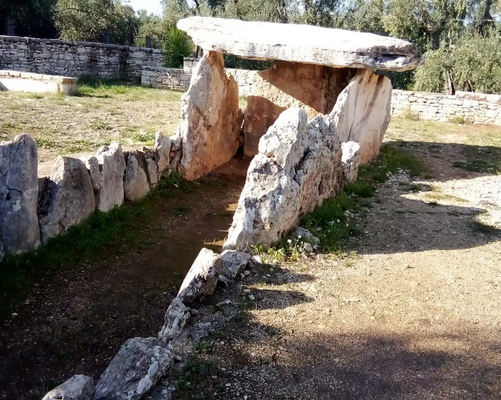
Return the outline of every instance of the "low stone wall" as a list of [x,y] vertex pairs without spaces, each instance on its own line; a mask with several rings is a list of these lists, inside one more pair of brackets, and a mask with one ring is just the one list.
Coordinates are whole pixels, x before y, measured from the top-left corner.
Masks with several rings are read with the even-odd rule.
[[[141,85],[147,87],[185,91],[188,89],[193,71],[197,65],[199,60],[194,58],[184,58],[183,69],[156,67],[143,67],[141,78]],[[247,96],[252,94],[252,84],[254,76],[259,71],[234,69],[227,68],[226,73],[233,76],[238,83],[239,93],[241,95]]]
[[0,70],[0,90],[39,93],[60,93],[68,95],[72,95],[76,94],[78,90],[76,78],[49,75],[45,75],[7,70],[7,71]]
[[60,75],[73,77],[86,76],[104,79],[111,78],[133,79],[140,78],[144,67],[163,67],[164,51],[156,49],[96,43],[67,41],[63,40],[31,38],[11,36],[0,36],[0,69],[6,69],[52,75]]
[[458,92],[454,95],[448,95],[436,93],[416,92],[410,91],[394,90],[392,100],[392,115],[402,115],[411,114],[422,120],[446,122],[462,120],[477,124],[490,124],[501,125],[501,95],[494,95],[466,92]]
[[142,86],[161,89],[167,89],[183,91],[187,90],[189,86],[191,78],[191,73],[185,73],[183,69],[165,68],[160,67],[154,68],[148,67],[144,67],[142,72],[141,81]]

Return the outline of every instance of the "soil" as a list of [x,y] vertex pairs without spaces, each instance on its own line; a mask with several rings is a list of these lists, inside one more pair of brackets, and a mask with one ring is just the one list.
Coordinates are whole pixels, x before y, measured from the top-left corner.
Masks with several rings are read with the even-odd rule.
[[451,166],[465,151],[465,146],[449,143],[405,142],[400,144],[423,160],[427,167],[426,178],[412,179],[403,172],[393,175],[387,183],[382,184],[366,209],[353,215],[362,233],[345,241],[341,253],[309,255],[297,262],[280,262],[267,258],[267,264],[250,270],[250,275],[239,280],[235,286],[219,293],[208,308],[225,313],[232,303],[237,305],[237,315],[224,327],[211,334],[202,346],[197,346],[188,365],[179,379],[172,399],[340,399],[499,399],[501,395],[501,223],[501,176],[467,171]]
[[77,373],[90,375],[96,380],[123,343],[130,337],[156,335],[163,323],[163,316],[190,266],[203,246],[220,251],[234,212],[244,182],[248,160],[235,159],[213,173],[187,193],[179,191],[174,198],[160,200],[153,205],[155,218],[147,228],[149,237],[138,245],[106,248],[93,260],[66,265],[48,274],[32,288],[7,320],[0,322],[0,399],[40,399],[48,390]]

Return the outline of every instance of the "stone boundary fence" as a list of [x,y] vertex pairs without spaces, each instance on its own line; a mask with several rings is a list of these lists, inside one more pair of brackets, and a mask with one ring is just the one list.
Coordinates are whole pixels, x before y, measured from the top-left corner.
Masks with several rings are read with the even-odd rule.
[[434,93],[394,90],[392,97],[392,115],[413,116],[417,119],[444,122],[458,122],[480,124],[488,124],[501,125],[501,95],[464,92],[458,92],[454,95],[449,95]]
[[60,75],[74,77],[86,76],[103,79],[117,78],[130,80],[140,78],[144,67],[154,67],[158,68],[163,66],[164,51],[156,49],[108,44],[50,39],[44,39],[10,36],[0,36],[0,69],[12,70],[52,75]]

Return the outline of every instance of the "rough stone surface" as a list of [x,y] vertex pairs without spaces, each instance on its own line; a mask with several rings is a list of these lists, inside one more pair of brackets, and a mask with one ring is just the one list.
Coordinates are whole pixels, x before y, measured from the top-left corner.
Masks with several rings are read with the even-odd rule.
[[161,330],[158,335],[159,338],[165,341],[169,341],[173,339],[179,335],[190,317],[190,310],[183,303],[180,299],[174,298],[166,312],[164,320],[164,324]]
[[408,41],[366,33],[304,25],[271,23],[267,22],[246,22],[239,20],[197,17],[178,20],[178,28],[188,33],[196,44],[204,49],[254,59],[268,59],[317,64],[338,67],[366,68],[399,71],[414,70],[421,62],[416,46]]
[[169,168],[170,158],[171,145],[171,141],[169,137],[164,135],[157,131],[155,138],[155,150],[157,154],[158,169],[158,173],[159,173],[161,177],[165,170]]
[[238,251],[226,250],[221,254],[222,266],[222,274],[226,277],[230,279],[234,279],[242,273],[245,269],[251,258],[250,254]]
[[178,131],[182,141],[182,156],[178,170],[185,179],[194,180],[210,172],[217,167],[230,160],[238,151],[240,129],[243,116],[239,107],[238,92],[238,86],[233,77],[228,77],[224,70],[224,60],[221,53],[209,52],[201,60],[194,72],[189,89],[181,98],[181,118]]
[[252,161],[248,170],[246,182],[239,201],[224,249],[246,250],[252,245],[258,244],[266,246],[270,246],[278,242],[283,236],[296,227],[302,215],[311,211],[325,199],[339,192],[342,187],[341,144],[335,133],[333,120],[329,116],[317,117],[308,124],[306,111],[300,109],[290,109],[283,112],[275,123],[260,140],[259,152]]
[[150,190],[150,186],[144,168],[140,165],[136,156],[138,152],[134,151],[135,152],[126,153],[125,157],[126,161],[126,168],[123,182],[125,198],[130,201],[135,201],[147,195]]
[[342,162],[344,181],[347,183],[352,183],[356,181],[358,176],[358,169],[360,162],[360,145],[356,142],[351,141],[342,143]]
[[194,301],[211,294],[215,291],[219,275],[222,273],[222,267],[221,256],[209,249],[203,248],[198,255],[187,274],[181,286],[177,297],[186,305],[191,305]]
[[125,169],[126,167],[123,152],[121,146],[118,142],[113,142],[108,146],[104,146],[99,149],[96,156],[99,162],[103,180],[103,188],[96,193],[96,206],[98,210],[106,212],[117,206],[122,204],[124,199],[124,190],[123,181]]
[[33,139],[28,134],[23,134],[16,137],[12,143],[0,143],[0,261],[3,257],[3,253],[11,254],[34,249],[40,244],[40,232],[37,214],[38,182],[37,170],[38,166],[37,147]]
[[299,226],[296,230],[296,234],[303,239],[308,242],[315,245],[319,245],[320,243],[320,239],[312,234],[311,233],[310,231],[304,228],[300,227]]
[[97,158],[93,156],[83,157],[81,159],[86,166],[89,172],[91,179],[92,185],[96,194],[98,192],[103,188],[104,183],[103,180],[103,176],[100,170],[99,166],[99,162]]
[[159,181],[159,173],[158,166],[155,160],[151,158],[146,158],[146,163],[148,179],[149,181],[150,187],[154,188],[158,183]]
[[95,209],[95,203],[94,192],[90,176],[83,161],[73,158],[59,156],[55,161],[49,177],[45,179],[39,203],[39,218],[42,243],[46,243],[51,238],[65,231],[70,227],[79,223],[91,214]]
[[360,70],[338,97],[337,103],[331,113],[336,125],[336,130],[341,142],[354,141],[360,144],[360,164],[366,164],[377,157],[385,133],[391,118],[391,108],[392,88],[391,81],[386,77],[377,75],[368,70]]
[[95,386],[92,378],[84,375],[74,375],[74,376],[62,384],[53,389],[44,396],[43,400],[92,400],[95,390]]
[[339,94],[349,83],[351,79],[356,73],[358,69],[346,68],[333,68],[319,65],[295,63],[280,61],[276,61],[272,67],[267,70],[255,73],[252,85],[252,95],[247,98],[248,103],[245,111],[243,128],[244,134],[244,155],[253,156],[258,153],[258,144],[260,139],[283,111],[289,108],[298,107],[305,109],[309,119],[322,115],[329,114],[333,109]]
[[165,342],[156,338],[134,338],[128,340],[121,348],[105,370],[97,384],[94,400],[139,400],[164,376],[173,363],[174,357],[173,351],[171,346]]

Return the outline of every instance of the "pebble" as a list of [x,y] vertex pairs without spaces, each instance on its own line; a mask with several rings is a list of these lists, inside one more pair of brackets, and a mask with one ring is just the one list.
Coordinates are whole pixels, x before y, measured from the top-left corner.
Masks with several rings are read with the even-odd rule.
[[251,295],[248,296],[249,300],[254,301],[255,300],[255,296],[251,294]]
[[17,317],[18,315],[18,313],[12,313],[12,315],[11,313],[12,317]]
[[244,289],[243,292],[246,293],[251,293],[251,290],[249,289]]
[[244,274],[245,276],[249,276],[250,275],[250,271],[246,270],[245,269]]

